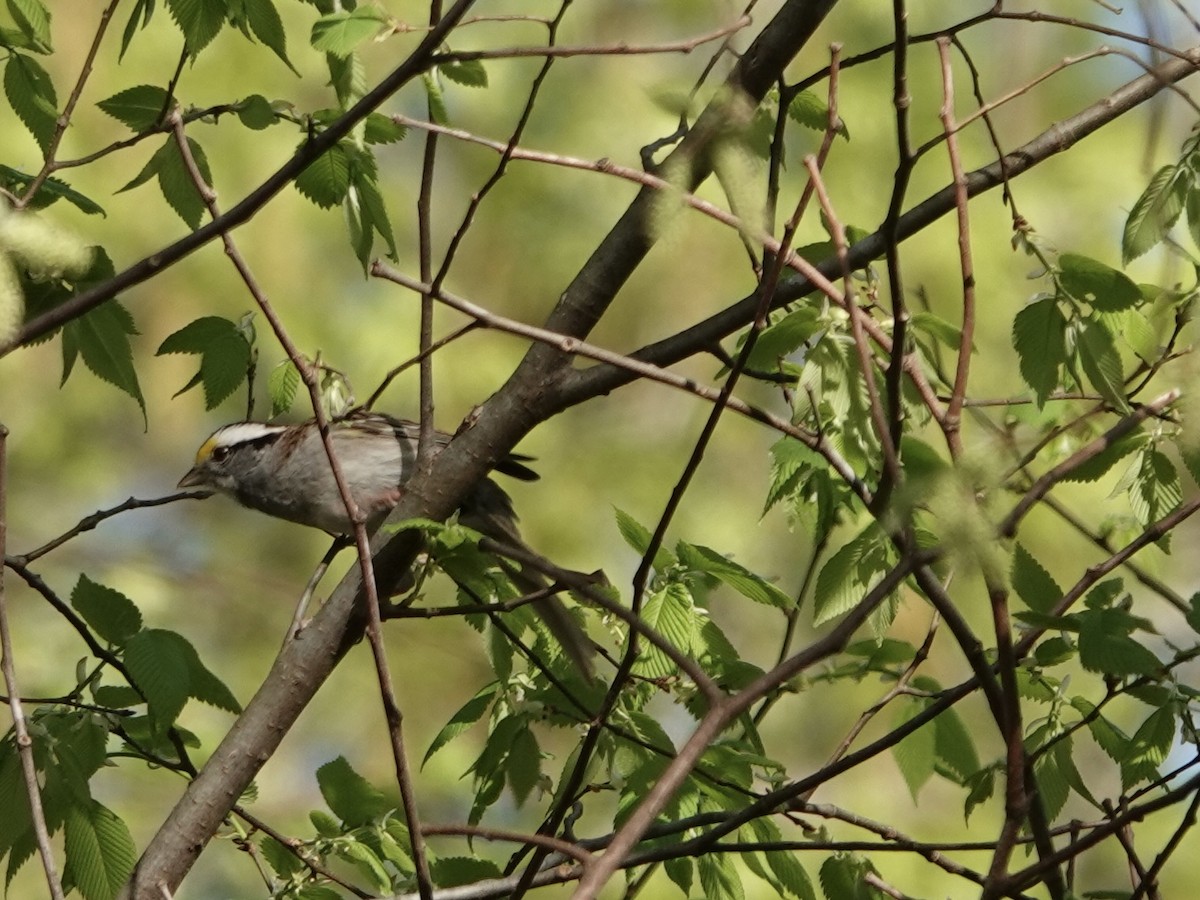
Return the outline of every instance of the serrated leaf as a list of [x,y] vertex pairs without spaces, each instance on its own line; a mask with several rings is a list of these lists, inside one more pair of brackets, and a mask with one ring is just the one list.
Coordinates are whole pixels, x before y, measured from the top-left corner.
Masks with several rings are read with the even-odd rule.
[[1182,211],[1184,197],[1189,186],[1189,178],[1184,167],[1169,165],[1161,168],[1152,179],[1131,210],[1124,227],[1122,242],[1122,257],[1125,264],[1142,255],[1162,241]]
[[499,684],[493,683],[486,686],[457,710],[434,738],[422,761],[422,767],[440,749],[480,719],[492,704],[499,688]]
[[380,113],[370,113],[365,121],[364,134],[364,141],[368,144],[387,144],[402,140],[407,134],[407,128],[395,121],[390,117]]
[[1122,459],[1144,446],[1149,437],[1140,428],[1119,438],[1095,456],[1068,472],[1061,480],[1069,482],[1095,482],[1105,475]]
[[1194,182],[1189,187],[1185,200],[1185,205],[1188,228],[1193,242],[1196,247],[1200,248],[1200,186]]
[[1062,591],[1049,572],[1018,542],[1014,548],[1011,570],[1012,584],[1013,588],[1024,603],[1031,609],[1038,612],[1049,613],[1062,597]]
[[[158,159],[155,171],[162,192],[168,203],[186,224],[194,230],[199,227],[206,210],[200,191],[184,161],[175,141],[173,137],[155,154]],[[212,186],[213,180],[206,156],[201,146],[189,136],[186,141],[200,175],[206,185]]]
[[1200,634],[1200,592],[1195,592],[1189,600],[1189,606],[1185,614],[1185,619],[1192,630]]
[[52,51],[50,21],[51,17],[48,8],[38,0],[5,0],[9,12],[20,31],[28,40],[30,48],[36,48],[39,52],[48,53]]
[[188,53],[193,59],[215,38],[225,24],[228,14],[228,0],[166,0],[166,6],[171,17],[179,27],[185,38]]
[[469,60],[467,61],[445,63],[437,67],[438,71],[451,81],[467,87],[488,87],[488,78],[485,66],[480,60]]
[[116,300],[110,300],[70,323],[64,327],[64,339],[68,332],[89,370],[102,379],[133,397],[145,414],[145,405],[134,366],[129,336],[137,333],[131,316]]
[[340,756],[317,769],[316,776],[322,796],[331,811],[348,827],[357,827],[368,824],[396,807],[386,796],[355,771],[344,757]]
[[527,727],[516,732],[513,738],[510,751],[506,759],[506,770],[507,780],[517,806],[522,806],[541,777],[541,754],[534,735]]
[[294,852],[272,837],[264,835],[257,844],[269,867],[276,875],[286,877],[296,874],[306,867]]
[[316,159],[297,177],[294,183],[296,188],[301,194],[319,207],[327,209],[339,204],[344,200],[350,185],[350,163],[346,150],[340,145],[335,145]]
[[763,329],[759,334],[747,362],[747,368],[760,371],[777,369],[782,361],[798,350],[825,326],[818,311],[814,307],[806,306],[793,311]]
[[384,14],[374,6],[364,5],[350,11],[338,12],[320,17],[313,25],[309,42],[313,48],[345,59],[361,45],[379,35],[387,21]]
[[161,631],[162,640],[172,648],[177,657],[184,661],[188,671],[188,690],[189,696],[201,702],[234,714],[239,714],[243,710],[236,698],[223,681],[204,665],[193,645],[181,635],[172,631]]
[[[829,125],[829,110],[827,104],[811,91],[802,91],[797,93],[788,106],[788,116],[799,124],[815,131],[824,132]],[[848,130],[844,122],[839,118],[835,131],[844,138],[849,139]]]
[[1169,458],[1159,450],[1152,447],[1144,450],[1134,478],[1128,489],[1130,504],[1135,516],[1144,527],[1151,524],[1176,508],[1182,501],[1182,487],[1177,470]]
[[449,118],[441,88],[432,73],[424,72],[422,78],[425,90],[430,120],[436,124],[443,125],[449,124]]
[[714,576],[743,596],[755,602],[785,610],[791,610],[795,604],[793,599],[778,588],[744,567],[707,547],[680,542],[677,549],[680,562],[688,567]]
[[1064,253],[1059,258],[1059,279],[1064,288],[1076,299],[1088,302],[1097,309],[1106,312],[1115,312],[1133,307],[1142,300],[1141,292],[1137,285],[1123,273],[1086,256]]
[[149,23],[154,9],[154,0],[135,0],[134,4],[124,30],[118,60],[123,59],[134,34]]
[[182,394],[198,383],[203,384],[206,400],[206,409],[210,410],[216,407],[245,381],[251,357],[251,349],[242,331],[236,323],[222,317],[208,316],[195,320],[167,337],[158,348],[156,355],[178,353],[199,354],[201,358],[198,374],[174,396]]
[[1081,665],[1087,670],[1115,678],[1153,674],[1161,669],[1162,664],[1155,654],[1129,636],[1129,616],[1122,611],[1115,609],[1091,610],[1080,616],[1079,656]]
[[1139,782],[1156,778],[1159,772],[1159,767],[1166,758],[1173,744],[1176,730],[1176,715],[1173,704],[1154,710],[1146,719],[1130,739],[1121,762],[1122,786],[1126,791]]
[[[936,734],[931,722],[923,725],[899,741],[892,749],[893,755],[912,797],[916,801],[921,788],[934,773],[936,746]],[[908,702],[899,707],[894,726],[899,727],[924,710],[924,703]]]
[[892,561],[892,551],[885,545],[886,538],[876,526],[868,526],[865,530],[841,548],[826,561],[817,578],[814,599],[814,625],[821,625],[854,607],[883,577]]
[[[618,508],[614,507],[614,513],[618,530],[622,537],[629,546],[638,553],[644,556],[648,551],[652,535],[649,530],[636,521],[632,516]],[[656,551],[653,564],[656,571],[661,573],[675,564],[676,560],[673,554],[661,544]]]
[[912,315],[910,321],[910,327],[927,334],[942,344],[953,350],[958,351],[961,345],[962,335],[961,329],[931,312],[921,311]]
[[[27,205],[27,209],[37,210],[44,209],[60,199],[65,200],[87,214],[104,214],[104,208],[90,198],[71,187],[68,182],[52,177],[45,180]],[[7,166],[0,165],[0,183],[14,194],[22,194],[32,181],[34,177]]]
[[273,419],[290,410],[301,382],[300,374],[294,363],[289,358],[276,366],[271,372],[268,378],[268,393],[271,403],[271,418]]
[[1019,358],[1020,372],[1027,384],[1034,390],[1039,408],[1044,405],[1050,394],[1059,386],[1061,364],[1066,360],[1066,321],[1055,297],[1045,297],[1025,307],[1014,317],[1012,341]]
[[[697,642],[697,624],[692,597],[683,584],[673,583],[662,590],[650,595],[642,609],[641,620],[648,628],[652,629],[685,654],[691,654]],[[643,641],[641,645],[641,654],[634,668],[638,674],[651,679],[667,677],[677,672],[675,664],[660,649]]]
[[85,900],[110,900],[115,897],[132,872],[136,858],[136,849],[129,831],[123,821],[100,803],[93,801],[89,806],[73,806],[67,814],[65,824],[65,871],[79,889]]
[[166,111],[169,95],[165,89],[152,85],[139,85],[126,89],[96,104],[103,111],[136,132],[145,131],[157,125]]
[[1099,320],[1085,320],[1077,338],[1076,352],[1078,361],[1089,381],[1098,393],[1116,409],[1123,412],[1128,410],[1128,403],[1125,394],[1122,363],[1111,333]]
[[71,604],[104,641],[119,647],[142,628],[142,618],[140,612],[133,601],[118,591],[95,582],[81,574],[72,592]]
[[147,699],[150,714],[159,732],[164,731],[174,723],[189,696],[189,671],[187,662],[178,655],[178,642],[165,636],[171,633],[156,629],[145,629],[132,636],[124,646],[122,656],[133,683]]
[[286,47],[286,30],[272,0],[242,0],[247,22],[255,37],[279,57],[292,72],[299,75],[287,56]]
[[741,878],[735,867],[731,855],[722,853],[706,853],[697,860],[697,871],[705,900],[744,900],[745,893]]
[[26,54],[11,52],[4,72],[4,90],[12,109],[34,137],[43,152],[47,151],[55,130],[58,112],[56,94],[50,76],[38,62]]
[[663,864],[664,870],[671,881],[682,891],[685,896],[690,896],[694,872],[694,866],[692,860],[685,857],[667,858]]

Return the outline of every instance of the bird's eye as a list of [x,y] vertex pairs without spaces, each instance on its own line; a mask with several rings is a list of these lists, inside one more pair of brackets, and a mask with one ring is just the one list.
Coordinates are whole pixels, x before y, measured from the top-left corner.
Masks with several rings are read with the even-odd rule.
[[219,446],[214,448],[211,454],[211,460],[218,463],[223,461],[230,455],[230,448],[227,446]]

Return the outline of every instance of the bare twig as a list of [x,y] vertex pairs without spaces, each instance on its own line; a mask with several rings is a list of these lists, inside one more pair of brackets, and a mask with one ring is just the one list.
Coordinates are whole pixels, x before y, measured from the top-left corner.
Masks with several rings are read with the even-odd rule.
[[[28,728],[16,677],[3,569],[0,565],[0,668],[2,668],[15,735],[15,743],[20,762],[35,840],[50,895],[55,900],[63,900],[64,894],[51,846],[33,752],[33,741]],[[4,553],[7,535],[6,501],[7,497],[7,428],[0,423],[0,558]]]

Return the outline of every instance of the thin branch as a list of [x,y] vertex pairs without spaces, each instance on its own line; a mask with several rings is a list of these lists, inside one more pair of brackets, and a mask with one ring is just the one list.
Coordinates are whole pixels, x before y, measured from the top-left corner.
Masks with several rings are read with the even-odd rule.
[[435,64],[495,59],[534,58],[564,58],[584,56],[628,56],[641,55],[688,54],[697,48],[706,44],[725,39],[749,26],[753,20],[747,15],[743,15],[732,23],[695,37],[678,41],[641,45],[622,42],[599,45],[553,46],[523,46],[488,50],[447,52],[434,55]]
[[[64,894],[51,846],[33,752],[33,740],[29,732],[16,676],[3,567],[0,567],[0,667],[3,673],[15,735],[15,745],[19,756],[34,836],[50,894],[53,900],[63,900]],[[4,554],[7,536],[7,428],[0,423],[0,558]]]

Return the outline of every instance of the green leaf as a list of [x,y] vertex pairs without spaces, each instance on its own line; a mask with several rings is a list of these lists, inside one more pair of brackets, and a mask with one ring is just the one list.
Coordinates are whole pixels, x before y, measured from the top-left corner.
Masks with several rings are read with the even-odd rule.
[[311,47],[319,51],[323,51],[340,58],[346,58],[362,44],[374,38],[381,33],[388,20],[384,13],[372,5],[362,5],[351,11],[338,12],[323,16],[314,23],[310,38]]
[[[198,228],[206,210],[200,191],[185,163],[174,139],[170,138],[167,142],[155,155],[158,159],[156,173],[161,191],[169,204],[186,224],[194,230]],[[194,139],[187,137],[187,143],[200,175],[206,185],[212,186],[213,180],[206,156],[201,146]]]
[[1076,299],[1091,303],[1096,309],[1106,312],[1115,312],[1135,306],[1142,300],[1142,294],[1137,285],[1122,272],[1111,268],[1097,261],[1078,254],[1062,254],[1059,259],[1059,276],[1061,284]]
[[315,160],[297,177],[294,183],[296,188],[301,194],[319,207],[327,209],[339,204],[344,200],[350,185],[350,163],[346,150],[339,144],[331,148]]
[[88,368],[97,376],[133,397],[145,414],[145,405],[134,366],[129,336],[137,333],[131,316],[117,300],[111,300],[64,326],[64,340],[68,332]]
[[476,60],[446,63],[438,66],[438,71],[451,81],[467,87],[487,87],[488,81],[487,73],[482,61]]
[[1078,336],[1076,351],[1078,361],[1095,390],[1116,409],[1123,412],[1128,410],[1128,403],[1125,394],[1122,363],[1111,333],[1102,323],[1094,319],[1084,321]]
[[1044,297],[1027,306],[1015,316],[1013,326],[1013,345],[1018,354],[1020,372],[1027,384],[1034,390],[1039,408],[1044,405],[1048,397],[1059,385],[1061,364],[1066,360],[1066,321],[1055,297]]
[[940,774],[962,784],[979,769],[980,764],[971,733],[955,709],[948,709],[936,717],[932,722],[935,733],[935,749],[937,769]]
[[276,875],[286,877],[297,874],[305,868],[304,863],[298,858],[294,852],[275,839],[269,836],[263,836],[258,843],[259,848],[264,858],[271,869]]
[[172,18],[179,27],[184,36],[188,53],[193,59],[213,40],[223,27],[228,17],[228,0],[166,0],[166,6]]
[[1125,753],[1121,761],[1122,787],[1127,790],[1139,782],[1156,778],[1159,772],[1159,767],[1166,758],[1173,744],[1176,730],[1176,712],[1172,704],[1153,711],[1136,731],[1125,748]]
[[364,140],[367,144],[387,144],[402,140],[407,135],[407,128],[395,121],[390,117],[380,113],[370,113],[365,121]]
[[[829,125],[829,112],[827,104],[815,94],[810,91],[800,91],[788,105],[788,116],[794,121],[803,126],[816,131],[824,132]],[[848,129],[843,121],[839,119],[835,131],[844,138],[849,139]]]
[[56,127],[58,112],[56,94],[50,76],[38,62],[26,54],[11,52],[4,73],[4,89],[9,102],[17,116],[32,134],[43,152],[47,152]]
[[237,389],[246,379],[251,358],[251,348],[241,328],[235,323],[222,317],[208,316],[195,320],[167,337],[158,348],[156,355],[178,353],[197,354],[201,356],[199,373],[174,395],[178,396],[199,383],[203,383],[207,410],[214,409]]
[[98,103],[99,108],[136,132],[146,131],[158,125],[167,109],[169,95],[165,89],[152,85],[138,85],[122,91]]
[[[697,616],[691,595],[682,584],[672,583],[662,590],[650,595],[642,609],[641,620],[648,628],[652,629],[685,654],[691,654],[698,641]],[[677,673],[677,666],[658,648],[643,641],[640,657],[635,665],[635,673],[648,678],[663,678]]]
[[[935,772],[936,734],[931,721],[907,735],[892,748],[893,756],[907,785],[913,800],[916,802],[920,789]],[[899,707],[894,727],[899,727],[923,711],[925,704],[921,702],[907,702]]]
[[1122,459],[1144,446],[1149,436],[1140,428],[1119,438],[1095,456],[1073,469],[1063,477],[1062,481],[1092,483],[1103,477]]
[[1128,492],[1131,508],[1135,516],[1143,526],[1147,526],[1174,510],[1182,501],[1182,488],[1178,472],[1169,457],[1151,446],[1143,451]]
[[1097,609],[1080,615],[1079,659],[1085,669],[1115,678],[1142,675],[1151,675],[1162,669],[1162,664],[1155,654],[1128,635],[1132,627],[1128,613],[1118,609]]
[[47,7],[38,0],[5,0],[10,14],[20,31],[29,41],[29,47],[43,53],[52,52],[50,22],[51,16]]
[[187,661],[178,654],[177,635],[157,629],[146,629],[138,632],[126,642],[122,656],[133,683],[147,699],[150,714],[159,732],[164,731],[174,723],[189,696],[189,669]]
[[512,740],[511,749],[506,759],[506,768],[507,780],[517,805],[522,806],[541,777],[541,754],[534,735],[527,727],[516,732]]
[[482,689],[456,712],[434,738],[422,761],[422,767],[440,749],[480,719],[487,711],[495,699],[500,686],[493,682]]
[[289,60],[286,50],[286,30],[272,0],[242,0],[245,12],[246,20],[255,37],[276,54],[295,74],[299,74]]
[[122,59],[135,33],[149,24],[154,8],[154,0],[135,0],[134,4],[124,30],[118,60]]
[[960,328],[930,312],[921,311],[911,315],[910,326],[918,331],[926,333],[935,340],[955,351],[961,347],[962,333]]
[[748,368],[759,371],[777,369],[782,361],[803,346],[826,325],[815,307],[805,306],[791,312],[765,328],[760,332],[747,362]]
[[668,877],[686,896],[690,896],[694,875],[694,866],[691,859],[685,857],[667,858],[662,865]]
[[344,757],[340,756],[318,768],[316,775],[321,794],[331,811],[348,827],[359,827],[378,819],[388,812],[396,808],[397,804],[391,801],[381,792],[355,771]]
[[794,600],[774,585],[737,563],[707,547],[680,542],[677,548],[680,561],[688,567],[714,576],[743,596],[755,602],[789,611],[795,606]]
[[271,418],[273,419],[290,410],[301,382],[299,371],[291,360],[287,359],[276,366],[271,372],[268,378],[268,393],[271,403]]
[[745,894],[744,886],[730,854],[720,853],[706,853],[699,857],[696,865],[705,900],[744,900]]
[[[636,521],[632,516],[618,508],[614,507],[614,512],[619,533],[628,545],[638,553],[644,556],[648,551],[652,536],[649,530]],[[655,570],[661,573],[676,564],[676,557],[667,549],[661,545],[656,550],[653,563]]]
[[1063,597],[1063,592],[1046,569],[1018,542],[1014,549],[1011,572],[1013,588],[1024,603],[1031,609],[1038,612],[1049,613],[1057,602]]
[[1190,186],[1190,178],[1185,167],[1168,165],[1158,171],[1131,210],[1124,228],[1122,242],[1122,257],[1125,264],[1142,255],[1162,241],[1182,211],[1184,199]]
[[865,876],[875,871],[871,863],[856,854],[840,852],[829,856],[822,865],[819,872],[820,882],[826,897],[830,900],[875,900],[879,895],[865,883]]
[[1193,243],[1200,249],[1200,186],[1192,182],[1187,192],[1185,203],[1189,230]]
[[118,816],[98,802],[93,801],[89,806],[72,806],[65,820],[65,872],[76,885],[85,900],[112,900],[132,873],[136,857],[136,849],[128,828]]
[[214,707],[236,714],[242,711],[239,702],[222,680],[204,665],[193,645],[186,638],[175,632],[166,630],[159,632],[162,642],[171,646],[175,655],[185,663],[188,671],[188,693],[190,697]]
[[449,125],[449,118],[441,88],[436,78],[429,72],[425,72],[422,77],[428,106],[429,116],[433,123],[441,125]]
[[[45,180],[31,200],[27,208],[36,210],[45,208],[60,199],[64,199],[86,214],[104,214],[104,208],[85,195],[75,190],[66,182],[60,179],[52,177]],[[0,183],[13,194],[23,194],[34,177],[7,166],[0,165]]]
[[1187,623],[1194,631],[1200,634],[1200,592],[1196,592],[1192,596],[1189,602],[1189,607],[1185,615]]
[[450,888],[474,884],[487,879],[500,878],[503,874],[502,870],[492,861],[476,857],[463,857],[440,857],[430,862],[430,870],[432,878],[439,888]]
[[823,624],[856,606],[878,583],[893,563],[894,554],[878,526],[871,525],[841,548],[826,562],[818,576],[815,589],[814,626]]
[[72,592],[71,604],[104,641],[119,647],[142,628],[142,618],[140,612],[133,601],[118,591],[92,581],[85,575],[81,574]]
[[262,94],[252,94],[239,102],[236,107],[236,112],[241,123],[251,130],[262,130],[279,122],[274,107]]

